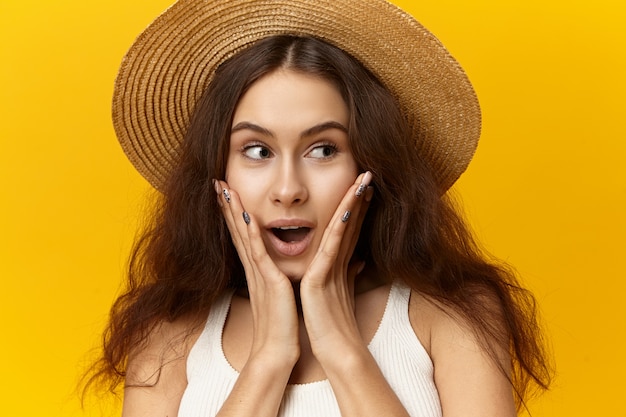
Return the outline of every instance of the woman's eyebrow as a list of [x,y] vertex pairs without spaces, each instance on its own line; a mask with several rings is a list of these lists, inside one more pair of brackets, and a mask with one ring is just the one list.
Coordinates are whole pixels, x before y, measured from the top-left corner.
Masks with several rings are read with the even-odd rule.
[[[313,126],[303,131],[299,136],[302,138],[313,136],[327,130],[336,129],[343,131],[344,133],[348,133],[348,129],[341,123],[334,121],[328,121]],[[231,128],[231,134],[243,130],[250,130],[265,136],[275,138],[275,134],[270,130],[256,124],[244,121],[238,123]]]
[[271,137],[275,137],[273,132],[265,128],[250,122],[244,122],[240,122],[231,128],[231,134],[241,130],[250,130],[263,135]]
[[321,123],[303,131],[300,136],[303,138],[309,137],[330,129],[337,129],[342,131],[347,134],[349,130],[345,126],[338,122],[334,121],[330,121]]

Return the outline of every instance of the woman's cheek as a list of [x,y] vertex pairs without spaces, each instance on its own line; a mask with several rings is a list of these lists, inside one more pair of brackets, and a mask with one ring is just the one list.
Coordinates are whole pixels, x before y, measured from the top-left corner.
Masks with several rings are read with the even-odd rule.
[[267,196],[267,181],[261,173],[248,172],[251,171],[242,169],[237,171],[233,171],[228,182],[229,186],[238,193],[240,199],[243,205],[250,214],[255,214],[255,208],[260,207],[260,203],[262,202],[263,196]]

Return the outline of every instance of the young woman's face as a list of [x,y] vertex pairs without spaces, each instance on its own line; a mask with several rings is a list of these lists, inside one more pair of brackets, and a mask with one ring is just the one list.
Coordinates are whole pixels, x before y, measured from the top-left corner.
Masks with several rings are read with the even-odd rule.
[[252,215],[261,228],[263,240],[268,253],[283,273],[293,280],[299,280],[312,260],[320,244],[325,229],[347,190],[354,182],[358,174],[357,166],[349,147],[347,130],[349,118],[348,109],[339,92],[331,83],[313,76],[286,70],[279,70],[265,76],[252,85],[239,102],[234,114],[226,173],[226,179],[230,188],[238,192],[245,210]]

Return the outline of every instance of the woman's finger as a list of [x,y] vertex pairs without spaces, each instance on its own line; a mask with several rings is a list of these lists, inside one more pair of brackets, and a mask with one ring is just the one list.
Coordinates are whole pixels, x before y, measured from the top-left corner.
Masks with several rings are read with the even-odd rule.
[[374,189],[372,186],[366,186],[362,194],[359,196],[361,200],[356,203],[358,211],[355,215],[351,216],[352,223],[349,225],[344,233],[344,238],[341,243],[342,247],[340,251],[340,256],[344,256],[349,261],[351,258],[359,238],[360,232],[370,204],[373,195]]
[[261,232],[258,224],[252,215],[245,210],[238,194],[235,190],[229,189],[225,182],[218,182],[222,190],[220,197],[224,206],[225,216],[232,235],[235,235],[241,249],[238,249],[241,258],[246,257],[242,261],[246,270],[247,279],[249,284],[257,287],[264,284],[257,281],[258,278],[277,280],[287,279],[278,268],[268,254],[261,236]]
[[222,181],[215,180],[214,184],[217,195],[225,221],[230,232],[231,238],[246,272],[246,276],[253,269],[251,257],[249,251],[249,247],[247,233],[247,229],[238,227],[237,222],[236,211],[241,210],[232,206],[242,207],[237,195],[228,188],[228,184]]
[[361,185],[364,179],[366,180],[370,177],[367,172],[358,176],[354,183],[347,191],[336,209],[334,214],[326,228],[320,244],[320,248],[326,245],[328,240],[332,235],[328,232],[340,221],[339,228],[342,232],[355,214],[353,204],[357,194],[362,195],[360,190],[363,188]]
[[372,177],[370,171],[358,177],[354,185],[349,188],[334,214],[324,233],[320,247],[313,261],[309,267],[307,275],[318,277],[322,285],[331,268],[337,265],[346,270],[356,243],[365,212],[369,204],[371,192],[367,190]]

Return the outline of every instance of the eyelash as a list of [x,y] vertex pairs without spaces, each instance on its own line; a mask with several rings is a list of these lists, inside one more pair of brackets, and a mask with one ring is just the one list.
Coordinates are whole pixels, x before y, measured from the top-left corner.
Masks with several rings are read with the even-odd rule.
[[246,153],[250,150],[254,148],[262,148],[262,149],[267,151],[271,157],[272,153],[271,150],[265,145],[262,143],[252,142],[245,145],[241,148],[241,154],[246,158],[256,161],[264,159],[268,159],[266,158],[255,158],[251,157]]
[[[272,154],[272,151],[263,143],[252,142],[243,146],[240,151],[244,157],[254,161],[257,161],[269,158]],[[338,148],[336,144],[331,142],[323,142],[317,144],[312,147],[308,154],[312,153],[314,150],[322,148],[329,148],[333,151],[331,155],[324,155],[319,158],[314,158],[317,159],[324,160],[332,158],[338,151]],[[247,152],[254,148],[260,148],[268,152],[269,154],[267,157],[257,158],[252,157],[247,154]]]
[[338,149],[337,145],[333,143],[329,142],[323,142],[318,144],[317,144],[313,147],[309,153],[316,149],[321,148],[328,148],[332,149],[332,154],[327,156],[325,155],[321,158],[318,159],[327,159],[331,158],[337,153]]

